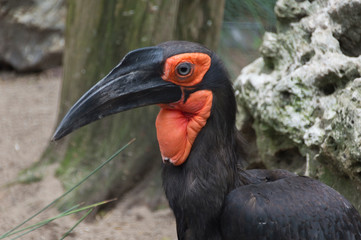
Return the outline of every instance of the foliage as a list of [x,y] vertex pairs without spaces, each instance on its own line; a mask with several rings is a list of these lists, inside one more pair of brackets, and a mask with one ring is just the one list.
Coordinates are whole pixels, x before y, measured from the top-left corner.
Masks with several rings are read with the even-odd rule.
[[252,19],[262,23],[267,30],[267,27],[275,26],[276,22],[276,18],[273,10],[276,2],[276,0],[227,0],[225,5],[224,20],[225,22],[232,21],[230,22],[237,21],[242,21],[240,22],[248,21]]
[[259,53],[258,49],[262,41],[265,31],[275,31],[276,25],[276,18],[273,9],[277,0],[226,0],[224,14],[224,22],[222,28],[219,47],[217,52],[225,63],[230,73],[231,79],[235,79],[238,75],[241,69],[259,57]]

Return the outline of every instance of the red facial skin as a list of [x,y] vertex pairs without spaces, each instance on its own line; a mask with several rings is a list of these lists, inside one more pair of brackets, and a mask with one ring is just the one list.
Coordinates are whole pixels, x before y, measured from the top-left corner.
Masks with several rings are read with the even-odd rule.
[[[184,163],[188,157],[194,142],[199,132],[205,125],[210,115],[213,96],[211,90],[201,90],[193,93],[192,92],[184,104],[184,94],[180,101],[169,104],[160,104],[161,109],[156,120],[157,136],[159,145],[163,160],[168,159],[173,165],[178,166]],[[166,60],[164,68],[163,80],[172,82],[180,86],[184,93],[184,88],[191,87],[201,82],[211,63],[211,59],[208,54],[200,53],[186,53],[173,56]],[[190,63],[193,69],[186,75],[180,75],[176,69],[179,64],[185,62]]]

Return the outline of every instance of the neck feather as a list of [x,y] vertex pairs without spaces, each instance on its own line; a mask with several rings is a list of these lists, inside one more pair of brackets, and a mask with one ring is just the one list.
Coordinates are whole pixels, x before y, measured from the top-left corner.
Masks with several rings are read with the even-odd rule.
[[[225,96],[213,92],[213,100],[211,114],[207,121],[206,125],[202,128],[194,142],[193,146],[187,160],[181,166],[164,165],[162,177],[164,189],[170,205],[175,215],[177,222],[177,230],[179,239],[189,235],[194,236],[194,239],[220,239],[219,220],[225,196],[233,189],[237,186],[237,171],[238,165],[242,163],[241,153],[237,138],[237,131],[234,124],[235,106],[235,102],[225,100],[219,99]],[[230,99],[234,98],[232,89]]]

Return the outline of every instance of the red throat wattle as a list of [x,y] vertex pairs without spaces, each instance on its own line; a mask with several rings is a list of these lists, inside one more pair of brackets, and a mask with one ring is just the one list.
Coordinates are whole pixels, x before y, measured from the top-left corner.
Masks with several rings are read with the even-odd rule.
[[[177,102],[169,104],[160,104],[161,109],[156,119],[157,136],[161,154],[164,162],[166,158],[174,165],[178,166],[185,162],[191,150],[193,144],[200,130],[204,127],[211,112],[213,96],[211,90],[200,90],[190,94],[185,103],[184,100],[184,89],[195,85],[201,82],[211,63],[211,59],[207,54],[199,53],[184,53],[168,58],[165,64],[164,69],[163,80],[172,82],[180,86],[183,91],[183,96],[181,100]],[[182,75],[177,71],[178,66],[185,63],[190,65],[191,69],[188,74]]]
[[161,105],[161,109],[157,117],[156,124],[157,132],[157,136],[161,153],[163,159],[168,158],[173,165],[181,165],[187,158],[190,152],[192,146],[199,132],[205,125],[210,114],[212,105],[212,95],[211,91],[206,90],[202,90],[191,94],[188,100],[184,103],[180,102],[175,104]]

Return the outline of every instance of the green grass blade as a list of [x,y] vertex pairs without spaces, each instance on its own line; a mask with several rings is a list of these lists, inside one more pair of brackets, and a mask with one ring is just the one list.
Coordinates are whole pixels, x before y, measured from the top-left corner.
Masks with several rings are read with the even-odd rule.
[[[23,236],[43,226],[51,222],[50,220],[46,222],[44,222],[40,225],[32,228],[25,232],[11,239],[11,240],[15,240],[18,239]],[[12,235],[14,233],[10,233],[8,236]]]
[[86,180],[97,172],[108,163],[112,160],[121,152],[136,140],[134,138],[117,151],[109,158],[90,173],[80,181],[67,191],[57,198],[50,203],[42,209],[21,223],[12,229],[0,236],[0,240],[8,236],[13,232],[43,212],[62,198],[66,196],[80,185],[86,181]]
[[86,210],[91,209],[89,208],[94,208],[101,205],[106,204],[108,203],[116,200],[116,197],[115,199],[107,200],[99,202],[94,204],[88,205],[84,207],[70,211],[64,214],[64,216],[66,216],[76,213]]
[[81,222],[95,209],[93,208],[89,210],[88,211],[83,217],[78,220],[76,224],[63,235],[60,240],[62,240],[66,238]]
[[[10,233],[5,237],[11,236],[24,231],[29,230],[19,235],[12,239],[13,240],[17,239],[41,227],[57,219],[73,214],[77,213],[82,211],[91,209],[92,210],[96,207],[117,200],[115,199],[110,199],[112,200],[107,200],[103,201],[80,208],[76,209],[74,209],[80,206],[80,204],[77,205],[67,210],[54,217],[47,219],[35,224],[19,230]],[[0,238],[0,239],[4,239],[2,238]]]
[[[65,214],[76,209],[81,205],[79,204],[78,204],[76,205],[54,217],[41,221],[37,223],[21,229],[14,231],[10,233],[5,237],[8,237],[14,235],[27,230],[32,229],[32,230],[25,233],[28,233],[39,228],[44,225],[49,223],[59,218]],[[3,237],[0,237],[0,239],[3,239]],[[22,234],[21,236],[25,235],[26,234]]]

